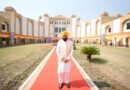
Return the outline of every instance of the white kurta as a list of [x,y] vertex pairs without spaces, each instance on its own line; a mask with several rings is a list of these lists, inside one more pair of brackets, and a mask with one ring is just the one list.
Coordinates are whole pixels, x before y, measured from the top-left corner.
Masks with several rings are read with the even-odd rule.
[[[71,64],[71,62],[70,61],[66,63],[65,63],[61,60],[64,56],[64,53],[66,57],[64,58],[67,58],[69,61],[73,53],[73,42],[71,40],[67,40],[65,43],[65,41],[61,39],[61,40],[58,41],[57,46],[56,52],[58,57],[58,73],[70,72]],[[69,54],[67,54],[67,49],[69,46],[70,50]]]

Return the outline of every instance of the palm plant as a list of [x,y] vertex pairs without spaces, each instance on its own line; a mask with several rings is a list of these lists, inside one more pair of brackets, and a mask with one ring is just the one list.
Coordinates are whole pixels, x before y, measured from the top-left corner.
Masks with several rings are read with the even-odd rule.
[[81,53],[88,55],[87,56],[87,58],[90,62],[91,60],[92,55],[99,55],[100,54],[100,50],[96,47],[94,46],[90,46],[86,47],[88,46],[85,46],[81,47],[81,51],[80,49]]

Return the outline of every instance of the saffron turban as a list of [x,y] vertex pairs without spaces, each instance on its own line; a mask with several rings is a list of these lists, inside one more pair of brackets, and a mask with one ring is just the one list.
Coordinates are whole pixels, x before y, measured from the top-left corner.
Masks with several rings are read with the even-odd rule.
[[64,35],[69,36],[69,33],[67,31],[63,31],[61,34],[62,38]]

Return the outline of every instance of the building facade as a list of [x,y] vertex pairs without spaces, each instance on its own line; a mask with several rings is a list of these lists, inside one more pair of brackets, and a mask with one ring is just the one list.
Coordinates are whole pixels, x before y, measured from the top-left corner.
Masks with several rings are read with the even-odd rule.
[[32,19],[25,17],[16,12],[17,11],[13,8],[11,7],[7,7],[3,10],[5,11],[0,11],[0,25],[1,23],[0,28],[0,45],[12,45],[27,44],[42,42],[43,42],[43,38],[44,38],[43,34],[44,28],[44,23],[38,20],[36,21]]
[[110,15],[106,12],[103,12],[98,18],[94,19],[87,23],[86,28],[87,35],[85,37],[87,38],[83,41],[87,41],[89,43],[104,44],[108,44],[109,46],[111,42],[114,46],[121,46],[130,47],[130,13],[125,14],[127,15],[122,16],[119,14],[114,15],[116,16],[108,16]]
[[53,40],[58,39],[61,37],[61,32],[65,31],[65,30],[69,32],[70,34],[70,38],[76,39],[74,38],[76,37],[80,37],[80,29],[81,31],[80,26],[80,19],[74,15],[70,16],[72,17],[67,17],[60,15],[54,17],[50,17],[48,14],[44,14],[43,17],[42,15],[40,21],[44,22],[44,28],[45,30],[44,35],[46,39],[47,42],[50,41],[51,38],[51,41],[55,41]]
[[0,46],[3,45],[12,45],[27,44],[36,43],[49,42],[53,42],[59,40],[61,37],[61,32],[66,30],[67,31],[70,33],[70,38],[74,40],[74,42],[88,43],[101,44],[107,44],[107,45],[111,44],[115,46],[121,46],[130,47],[130,13],[127,13],[127,14],[123,16],[119,14],[117,14],[113,16],[111,16],[106,12],[101,13],[97,18],[88,21],[86,20],[80,20],[80,18],[74,15],[70,16],[71,17],[66,17],[62,15],[59,15],[52,17],[47,14],[45,14],[42,16],[40,16],[38,20],[36,20],[29,18],[23,16],[17,12],[14,8],[10,7],[7,7],[3,10],[5,11],[0,11]]

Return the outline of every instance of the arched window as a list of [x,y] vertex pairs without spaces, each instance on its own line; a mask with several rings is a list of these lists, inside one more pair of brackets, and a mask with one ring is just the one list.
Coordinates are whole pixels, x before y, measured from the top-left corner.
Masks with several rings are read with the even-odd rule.
[[126,29],[129,30],[130,30],[130,22],[128,23],[127,24]]
[[130,32],[130,20],[127,20],[124,24],[123,26],[124,30],[124,32]]
[[7,27],[8,29],[7,25],[8,26],[6,22],[3,22],[2,25],[2,32],[7,32]]
[[108,33],[111,33],[111,27],[108,27]]
[[105,34],[111,34],[112,33],[112,29],[111,26],[107,26],[105,30]]

